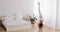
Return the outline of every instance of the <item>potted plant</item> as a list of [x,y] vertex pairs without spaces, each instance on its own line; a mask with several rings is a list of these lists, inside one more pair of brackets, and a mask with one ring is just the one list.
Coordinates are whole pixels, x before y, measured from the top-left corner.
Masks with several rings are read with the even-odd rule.
[[30,17],[30,22],[33,24],[36,22],[34,21],[38,19],[35,17],[28,16]]

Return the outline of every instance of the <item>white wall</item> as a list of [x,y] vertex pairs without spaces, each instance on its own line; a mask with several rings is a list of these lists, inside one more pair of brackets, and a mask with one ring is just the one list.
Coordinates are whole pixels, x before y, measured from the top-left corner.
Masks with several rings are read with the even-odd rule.
[[36,17],[37,16],[38,19],[39,17],[38,8],[38,4],[37,0],[0,0],[0,16],[6,16],[4,15],[9,16],[19,15],[17,16],[21,15],[25,16],[23,15],[28,15],[33,16],[34,13]]
[[[8,16],[13,17],[14,17],[15,14],[19,19],[21,16],[21,19],[19,20],[21,20],[23,16],[28,15],[33,16],[34,12],[34,6],[33,8],[34,2],[34,0],[0,0],[0,16],[5,16],[10,17]],[[22,21],[20,22],[21,21],[16,22],[18,21],[14,22],[16,21],[12,22],[13,21],[9,22],[5,22],[9,24],[9,23],[13,25],[14,24],[18,24],[22,23]],[[25,23],[24,21],[23,23]],[[18,16],[19,16],[20,17],[18,17]],[[8,19],[9,19],[9,18],[8,17]]]
[[40,0],[40,9],[43,16],[44,22],[43,21],[44,25],[55,27],[56,21],[56,0]]
[[6,16],[11,15],[9,16],[16,14],[21,15],[19,14],[26,15],[30,15],[28,14],[32,15],[33,13],[33,8],[34,0],[0,0],[0,16],[3,15],[8,15]]

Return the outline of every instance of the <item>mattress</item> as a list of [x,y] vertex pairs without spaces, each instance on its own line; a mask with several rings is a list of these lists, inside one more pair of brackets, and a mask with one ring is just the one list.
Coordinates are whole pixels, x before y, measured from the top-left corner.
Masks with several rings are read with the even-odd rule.
[[31,24],[23,24],[19,25],[11,26],[6,27],[7,31],[15,31],[20,30],[31,29]]

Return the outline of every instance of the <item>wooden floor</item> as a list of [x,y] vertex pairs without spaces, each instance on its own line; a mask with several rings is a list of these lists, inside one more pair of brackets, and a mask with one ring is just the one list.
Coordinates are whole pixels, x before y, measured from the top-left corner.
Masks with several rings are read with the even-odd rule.
[[[43,27],[39,29],[38,25],[36,24],[32,24],[32,28],[30,29],[23,30],[13,31],[8,31],[11,32],[60,32],[60,30],[56,30],[52,28],[47,26],[45,27]],[[5,32],[5,31],[1,26],[0,28],[0,32]]]

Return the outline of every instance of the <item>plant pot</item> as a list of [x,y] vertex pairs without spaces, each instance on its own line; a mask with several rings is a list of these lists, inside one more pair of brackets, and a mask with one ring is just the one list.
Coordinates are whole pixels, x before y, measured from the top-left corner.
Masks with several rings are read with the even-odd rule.
[[34,24],[35,22],[36,21],[31,21],[31,24]]
[[35,21],[34,19],[30,19],[32,25],[33,23],[34,25]]

